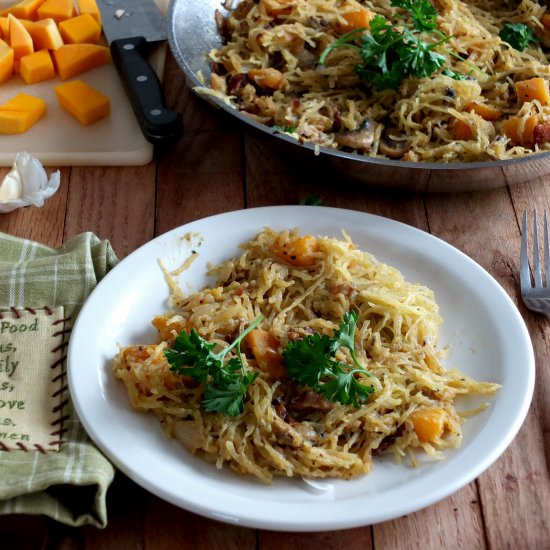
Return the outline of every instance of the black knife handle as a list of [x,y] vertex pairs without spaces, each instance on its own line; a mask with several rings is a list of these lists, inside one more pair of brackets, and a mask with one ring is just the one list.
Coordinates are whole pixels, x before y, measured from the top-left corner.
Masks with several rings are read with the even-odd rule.
[[164,104],[164,100],[160,81],[147,60],[148,50],[147,41],[141,37],[133,37],[131,38],[113,40],[110,46],[113,61],[118,70],[136,116],[145,138],[154,145],[165,145],[178,139],[182,131],[182,119],[181,114],[167,109]]

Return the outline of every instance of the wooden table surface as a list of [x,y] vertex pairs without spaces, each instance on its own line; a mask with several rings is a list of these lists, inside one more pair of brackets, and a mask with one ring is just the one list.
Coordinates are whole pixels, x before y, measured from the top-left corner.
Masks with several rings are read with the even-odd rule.
[[177,508],[152,495],[118,472],[108,495],[109,525],[104,529],[67,527],[44,517],[16,515],[0,517],[0,548],[35,549],[145,549],[149,550],[190,549],[310,549],[321,550],[326,548],[392,550],[401,549],[550,549],[550,326],[546,319],[525,309],[517,292],[520,238],[519,221],[523,209],[550,209],[550,177],[488,191],[446,194],[422,194],[393,190],[383,190],[348,181],[319,167],[314,157],[299,162],[278,152],[266,137],[251,134],[189,93],[179,69],[169,56],[165,75],[167,102],[184,114],[185,131],[181,140],[160,158],[143,167],[63,167],[60,190],[41,208],[28,208],[0,215],[0,231],[38,241],[56,247],[81,232],[90,231],[111,242],[119,258],[123,258],[139,246],[170,229],[205,216],[248,207],[295,204],[307,197],[318,196],[325,206],[348,208],[385,216],[430,232],[465,252],[493,275],[515,301],[529,328],[536,356],[537,376],[534,398],[527,419],[512,444],[488,470],[455,494],[423,510],[385,523],[342,531],[312,533],[272,532],[223,524]]

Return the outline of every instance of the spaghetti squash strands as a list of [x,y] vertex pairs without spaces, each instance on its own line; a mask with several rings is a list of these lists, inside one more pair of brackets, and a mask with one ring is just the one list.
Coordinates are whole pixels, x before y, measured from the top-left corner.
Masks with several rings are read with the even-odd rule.
[[[125,384],[132,406],[138,411],[155,413],[169,436],[177,438],[189,450],[221,468],[224,464],[240,474],[250,474],[269,484],[275,476],[311,478],[352,478],[370,472],[375,455],[391,453],[399,460],[408,457],[414,465],[418,450],[440,459],[444,449],[460,445],[463,417],[455,408],[460,395],[491,395],[497,391],[497,384],[475,381],[456,370],[444,369],[437,334],[442,321],[432,292],[423,285],[408,282],[396,269],[357,249],[346,234],[342,239],[298,235],[296,231],[275,232],[266,228],[252,240],[242,245],[242,254],[211,268],[216,284],[188,295],[173,295],[174,311],[153,319],[159,334],[159,343],[123,348],[114,360],[114,374]],[[173,373],[166,357],[180,331],[195,332],[218,350],[228,347],[247,327],[260,318],[261,337],[243,340],[240,352],[244,372],[259,374],[247,388],[242,413],[230,417],[219,412],[206,412],[203,404],[205,385],[192,377]],[[355,356],[364,369],[356,369],[354,376],[359,383],[374,390],[355,406],[334,401],[289,377],[280,367],[287,344],[322,335],[332,339],[349,311],[358,314],[352,344]],[[341,346],[334,353],[334,361],[351,368],[353,361],[349,349]],[[236,347],[227,356],[237,358]]]

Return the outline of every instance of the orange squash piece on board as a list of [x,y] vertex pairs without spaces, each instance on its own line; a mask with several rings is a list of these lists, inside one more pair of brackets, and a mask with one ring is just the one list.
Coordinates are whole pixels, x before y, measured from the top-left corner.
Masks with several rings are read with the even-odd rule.
[[101,35],[101,27],[95,19],[89,14],[83,14],[63,21],[58,24],[60,33],[65,43],[98,43]]
[[0,12],[0,15],[6,15],[9,13],[20,19],[26,19],[33,20],[37,18],[37,11],[40,6],[45,0],[21,0],[6,8]]
[[39,50],[43,49],[54,50],[62,46],[64,42],[59,31],[57,23],[52,18],[47,18],[39,21],[21,20],[22,23],[31,36],[35,50]]
[[79,14],[88,14],[92,16],[97,22],[101,27],[101,16],[96,0],[77,0],[77,9]]
[[0,38],[6,40],[8,39],[9,31],[9,22],[7,16],[0,16]]
[[77,120],[83,125],[89,125],[109,115],[110,111],[110,101],[108,97],[102,93],[81,80],[74,80],[69,82],[61,84],[55,87],[55,92],[61,107],[71,114]]
[[44,100],[25,93],[19,93],[11,99],[0,106],[0,134],[16,134],[25,132],[46,114],[46,104]]
[[57,72],[61,80],[66,80],[75,76],[81,73],[106,64],[111,60],[109,47],[93,44],[66,44],[51,52]]
[[71,18],[74,14],[74,5],[73,0],[45,0],[39,7],[37,11],[38,18],[41,19],[51,18],[58,22]]
[[34,47],[32,38],[20,20],[10,14],[8,15],[9,25],[9,34],[8,43],[14,51],[14,59],[16,60],[25,55],[33,53]]
[[542,105],[546,105],[550,104],[550,92],[547,80],[541,77],[534,77],[526,80],[516,82],[515,87],[519,100],[523,103],[534,100],[538,100]]
[[4,82],[10,79],[13,75],[14,58],[14,54],[13,50],[4,40],[0,39],[0,83]]
[[54,66],[49,51],[44,49],[22,57],[19,61],[18,73],[26,84],[32,84],[55,78],[56,75]]

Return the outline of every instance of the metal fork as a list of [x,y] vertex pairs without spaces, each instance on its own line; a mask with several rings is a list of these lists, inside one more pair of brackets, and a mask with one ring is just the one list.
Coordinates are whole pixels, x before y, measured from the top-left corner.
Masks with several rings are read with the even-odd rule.
[[521,294],[523,301],[528,308],[534,311],[544,314],[550,322],[550,248],[548,227],[546,210],[544,211],[543,230],[544,270],[544,285],[539,254],[539,245],[537,211],[534,212],[533,227],[533,256],[532,265],[533,279],[532,281],[529,268],[528,247],[527,212],[523,211],[520,259],[520,282]]

